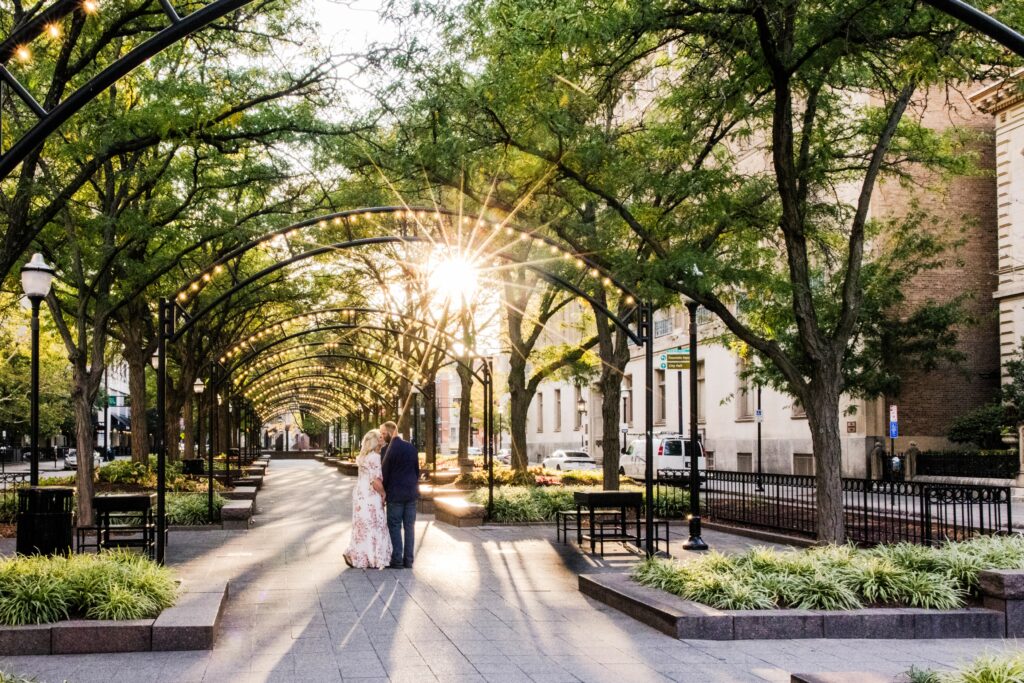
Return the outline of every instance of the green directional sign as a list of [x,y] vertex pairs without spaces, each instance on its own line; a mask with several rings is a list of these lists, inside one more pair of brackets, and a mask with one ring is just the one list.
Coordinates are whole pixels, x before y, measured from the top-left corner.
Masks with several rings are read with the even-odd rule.
[[665,369],[670,370],[682,370],[689,369],[690,366],[689,353],[667,353],[665,361]]

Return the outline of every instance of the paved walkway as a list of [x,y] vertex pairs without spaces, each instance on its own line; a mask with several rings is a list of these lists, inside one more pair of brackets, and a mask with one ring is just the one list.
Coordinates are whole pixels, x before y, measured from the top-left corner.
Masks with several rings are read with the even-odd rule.
[[[172,534],[168,558],[186,582],[230,578],[232,595],[214,651],[107,655],[0,658],[0,669],[47,681],[144,683],[148,681],[188,682],[307,681],[499,681],[503,683],[558,681],[788,681],[790,671],[867,669],[896,674],[909,668],[951,666],[986,650],[995,651],[1008,646],[1000,641],[677,641],[582,596],[577,589],[577,572],[619,570],[634,561],[628,554],[611,557],[603,564],[555,543],[553,526],[461,529],[434,524],[431,517],[421,517],[415,570],[364,571],[347,569],[340,557],[348,537],[352,481],[314,461],[273,461],[261,493],[256,527],[247,532],[198,531]],[[748,541],[708,531],[705,539],[714,547],[737,550]]]

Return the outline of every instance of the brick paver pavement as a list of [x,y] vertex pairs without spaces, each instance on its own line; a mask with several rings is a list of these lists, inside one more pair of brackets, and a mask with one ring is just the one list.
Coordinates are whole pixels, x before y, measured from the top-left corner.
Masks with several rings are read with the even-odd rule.
[[[460,529],[434,524],[431,516],[420,516],[416,569],[361,572],[346,568],[340,556],[347,540],[353,479],[342,476],[315,461],[273,461],[260,496],[256,525],[247,532],[196,531],[172,534],[168,559],[184,580],[231,579],[231,595],[216,648],[210,652],[144,653],[0,658],[0,668],[46,681],[142,683],[149,681],[187,682],[306,681],[497,681],[501,683],[561,681],[788,681],[790,671],[862,669],[897,674],[914,665],[947,668],[984,650],[997,651],[1011,646],[995,640],[925,641],[679,641],[666,636],[579,594],[575,576],[582,571],[620,570],[636,560],[626,553],[599,562],[555,542],[553,526]],[[704,539],[720,550],[743,548],[749,541],[708,531]]]

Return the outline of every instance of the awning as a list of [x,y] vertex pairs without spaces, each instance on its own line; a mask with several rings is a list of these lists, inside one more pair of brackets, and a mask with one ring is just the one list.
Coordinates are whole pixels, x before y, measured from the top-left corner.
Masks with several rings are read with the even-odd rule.
[[130,430],[130,420],[126,417],[111,413],[109,416],[109,424],[111,430],[126,431]]

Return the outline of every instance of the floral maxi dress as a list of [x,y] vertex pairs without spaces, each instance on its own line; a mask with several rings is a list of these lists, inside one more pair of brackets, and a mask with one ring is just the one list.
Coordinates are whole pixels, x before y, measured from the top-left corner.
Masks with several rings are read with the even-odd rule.
[[383,498],[370,486],[372,481],[381,477],[381,457],[379,453],[371,452],[357,459],[359,473],[353,497],[352,530],[351,540],[344,554],[355,568],[386,568],[390,562],[392,547],[386,521]]

